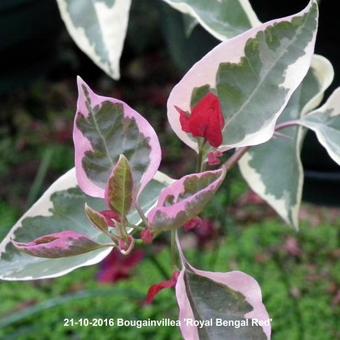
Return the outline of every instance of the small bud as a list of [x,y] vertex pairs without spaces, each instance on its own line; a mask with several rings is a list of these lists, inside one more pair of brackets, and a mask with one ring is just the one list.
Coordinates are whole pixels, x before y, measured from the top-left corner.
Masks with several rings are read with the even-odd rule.
[[146,229],[141,232],[141,238],[145,244],[151,244],[153,241],[154,236],[153,235],[152,231],[150,229]]
[[220,158],[223,156],[223,153],[219,151],[214,151],[216,152],[210,152],[208,155],[208,164],[212,166],[215,165],[219,165],[221,162]]

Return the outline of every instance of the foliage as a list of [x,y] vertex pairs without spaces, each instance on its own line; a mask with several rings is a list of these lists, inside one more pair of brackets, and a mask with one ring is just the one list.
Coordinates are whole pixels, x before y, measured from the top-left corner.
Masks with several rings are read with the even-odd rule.
[[[153,240],[169,230],[171,234],[171,258],[175,273],[171,279],[156,286],[152,299],[162,288],[175,286],[179,312],[179,325],[184,339],[241,339],[246,338],[267,339],[271,338],[271,324],[257,281],[247,274],[236,270],[227,272],[209,272],[194,268],[183,251],[180,230],[202,229],[209,226],[197,217],[213,198],[232,168],[240,162],[241,173],[257,193],[271,205],[286,222],[298,228],[298,222],[303,176],[299,155],[303,136],[302,126],[314,130],[323,146],[338,164],[340,159],[339,136],[339,98],[337,89],[323,107],[317,109],[325,90],[333,79],[333,69],[325,58],[313,55],[318,23],[318,6],[315,0],[299,13],[264,23],[259,22],[247,1],[225,1],[220,5],[209,7],[197,0],[184,2],[166,1],[172,6],[191,16],[222,42],[194,65],[171,91],[167,106],[169,123],[179,138],[197,153],[197,172],[174,180],[158,171],[161,159],[161,148],[156,132],[145,118],[121,100],[98,95],[78,76],[78,100],[73,129],[73,139],[75,147],[75,167],[57,180],[13,227],[0,245],[0,278],[7,280],[23,280],[51,278],[67,274],[77,268],[98,263],[114,249],[127,257],[139,243],[150,247]],[[71,34],[81,48],[101,67],[114,78],[118,78],[118,63],[126,30],[130,1],[69,2],[58,0],[62,16]],[[301,257],[300,249],[294,239],[289,239],[285,249],[296,257]],[[217,318],[230,322],[243,322],[248,327],[216,327]],[[291,143],[289,148],[277,143],[275,139],[284,137]],[[203,323],[204,328],[187,322],[194,319]],[[283,180],[275,177],[273,171],[283,171]],[[282,135],[281,130],[294,128],[289,136]],[[235,151],[223,162],[223,152]],[[228,15],[228,6],[234,6],[233,16]],[[278,162],[271,150],[280,151]],[[41,173],[46,172],[47,166],[42,162]],[[275,261],[280,261],[280,254],[273,254]],[[260,320],[259,325],[254,326],[253,320]],[[235,12],[239,21],[235,25]]]

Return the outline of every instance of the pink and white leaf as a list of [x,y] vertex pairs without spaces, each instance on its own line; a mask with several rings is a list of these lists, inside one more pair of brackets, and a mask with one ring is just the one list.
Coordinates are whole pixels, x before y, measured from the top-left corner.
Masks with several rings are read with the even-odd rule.
[[205,206],[212,198],[224,180],[226,173],[224,169],[220,169],[213,171],[208,171],[201,173],[193,174],[185,176],[170,185],[162,191],[156,206],[155,208],[151,210],[147,217],[151,228],[156,231],[161,231],[177,229],[199,214]]
[[77,232],[67,230],[61,232],[45,235],[38,238],[30,242],[24,242],[12,241],[15,247],[19,250],[33,256],[47,258],[60,258],[79,255],[98,249],[107,247],[106,245],[102,245],[90,239],[86,236]]
[[[235,340],[248,338],[265,339],[270,339],[271,335],[271,320],[265,307],[262,301],[262,296],[260,287],[255,279],[244,273],[239,271],[225,272],[227,273],[201,271],[190,266],[190,268],[182,269],[178,278],[176,288],[176,296],[179,307],[179,319],[181,323],[181,331],[184,339],[199,340],[201,333],[208,334],[209,339],[231,339]],[[227,321],[242,320],[246,321],[248,318],[248,325],[239,328],[230,326],[228,327],[214,326],[218,318]],[[189,324],[186,320],[196,320],[201,318],[205,320],[213,319],[213,325],[206,327],[203,330]],[[253,320],[259,324],[262,326],[253,325]]]
[[91,196],[104,198],[105,188],[112,170],[117,162],[120,154],[124,154],[131,166],[136,187],[137,197],[145,187],[152,179],[157,171],[161,160],[161,151],[157,135],[147,120],[121,100],[95,94],[82,79],[78,76],[78,93],[77,112],[75,116],[73,135],[75,150],[75,160],[77,180],[82,191]]

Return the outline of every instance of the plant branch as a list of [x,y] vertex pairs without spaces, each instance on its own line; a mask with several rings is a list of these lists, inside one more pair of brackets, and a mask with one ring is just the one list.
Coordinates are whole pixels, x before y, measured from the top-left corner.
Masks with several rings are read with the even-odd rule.
[[[236,164],[251,147],[251,146],[240,147],[224,164],[223,166],[227,172],[228,171],[232,168],[232,167],[236,165]],[[299,120],[291,120],[284,123],[278,124],[275,129],[275,131],[279,131],[286,128],[297,126],[301,125],[300,124]]]
[[224,164],[223,167],[225,168],[226,172],[230,170],[231,168],[237,164],[237,163],[242,157],[250,148],[252,146],[246,146],[238,149],[235,152]]
[[291,120],[286,122],[285,122],[277,125],[275,129],[275,131],[279,131],[286,128],[298,126],[300,125],[300,121],[298,120]]

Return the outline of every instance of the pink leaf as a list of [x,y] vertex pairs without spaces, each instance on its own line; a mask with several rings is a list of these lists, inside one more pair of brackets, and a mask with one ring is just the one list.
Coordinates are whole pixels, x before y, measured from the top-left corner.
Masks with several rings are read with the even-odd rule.
[[[268,339],[270,339],[271,332],[270,319],[262,300],[261,290],[256,280],[250,276],[244,273],[238,271],[234,271],[225,273],[201,271],[189,266],[194,276],[206,278],[218,284],[224,285],[232,291],[240,293],[244,296],[245,301],[254,309],[242,316],[246,319],[256,319],[262,321],[265,325],[262,326],[263,331]],[[185,277],[187,269],[183,269],[178,277],[176,288],[176,296],[180,311],[179,314],[179,319],[181,322],[181,331],[184,339],[199,340],[199,335],[197,327],[188,325],[185,320],[192,319],[198,319],[195,316],[191,305],[192,303],[189,298],[185,281]],[[221,301],[226,300],[227,297],[220,296]],[[202,298],[204,298],[204,292],[202,292]],[[224,319],[228,319],[227,314]]]
[[73,231],[63,231],[60,232],[42,236],[32,241],[27,243],[12,241],[16,248],[30,255],[38,257],[49,258],[58,258],[78,255],[108,246],[99,244],[93,241],[86,236]]
[[157,135],[149,123],[137,112],[120,100],[95,94],[82,79],[78,76],[78,95],[77,110],[74,122],[73,138],[75,147],[75,160],[77,181],[82,191],[91,196],[104,198],[104,190],[113,168],[118,160],[120,154],[124,154],[129,161],[137,188],[137,196],[153,178],[159,166],[161,158],[161,151]]
[[220,169],[215,171],[207,171],[202,173],[187,175],[178,180],[163,190],[155,208],[148,214],[148,220],[152,230],[169,230],[178,228],[182,226],[199,214],[214,195],[225,178],[225,169]]

